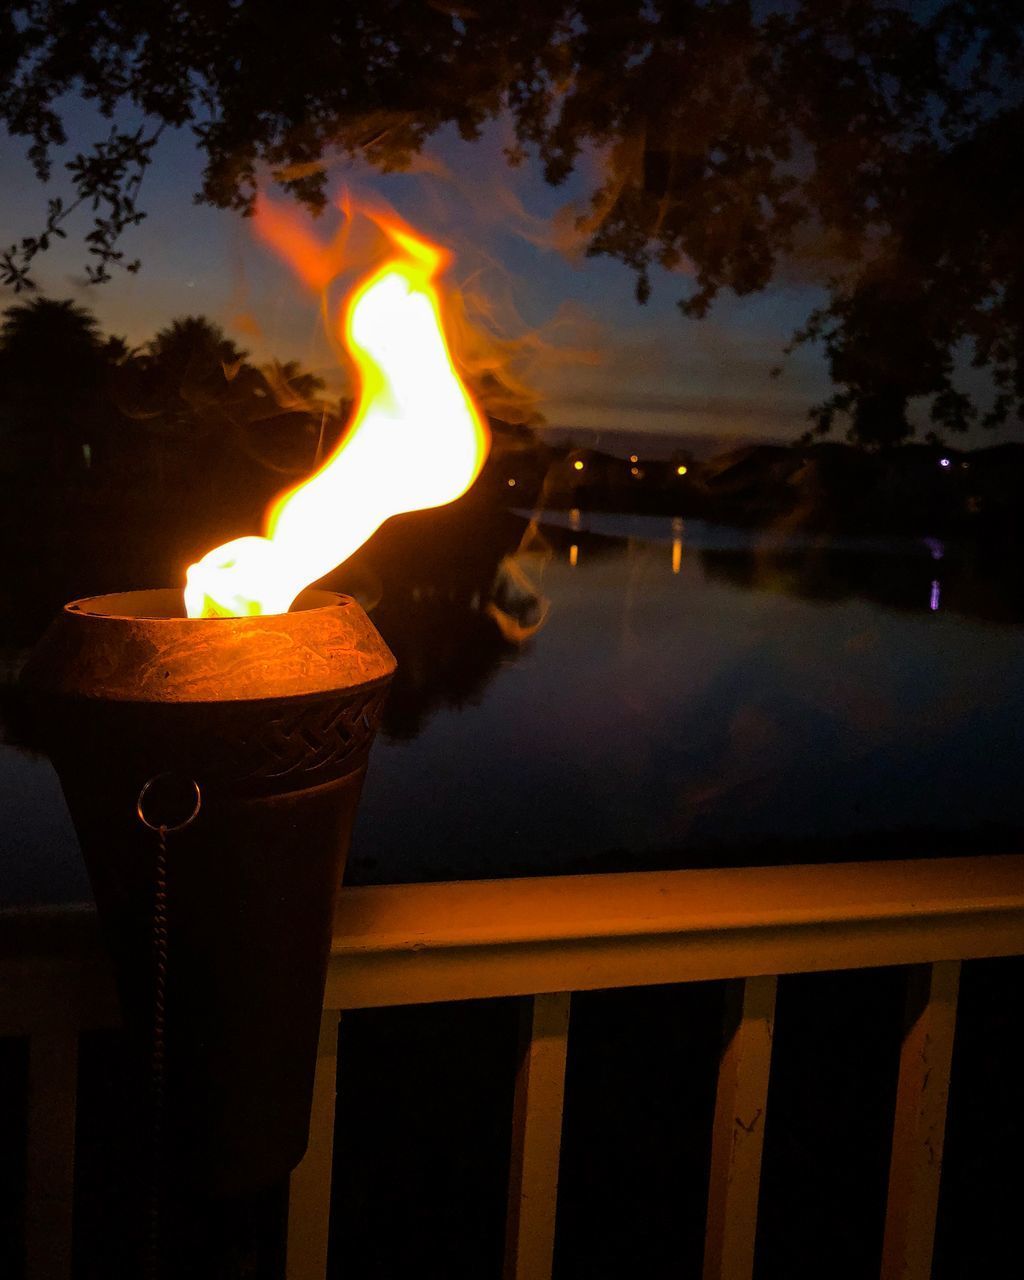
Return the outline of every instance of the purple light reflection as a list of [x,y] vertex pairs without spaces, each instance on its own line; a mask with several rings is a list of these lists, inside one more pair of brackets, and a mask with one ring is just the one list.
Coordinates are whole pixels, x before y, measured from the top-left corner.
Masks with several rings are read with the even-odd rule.
[[945,552],[945,547],[944,542],[940,539],[928,536],[922,539],[922,541],[929,551],[932,559],[937,561],[943,559]]

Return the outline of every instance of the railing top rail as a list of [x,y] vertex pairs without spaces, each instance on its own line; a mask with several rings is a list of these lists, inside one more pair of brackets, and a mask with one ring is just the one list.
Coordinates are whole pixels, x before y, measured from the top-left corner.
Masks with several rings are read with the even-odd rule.
[[[345,1008],[916,963],[1024,953],[1024,854],[990,857],[567,876],[345,888],[339,897],[325,1007]],[[70,987],[84,988],[92,968],[103,967],[92,908],[75,907],[0,912],[0,957],[9,982],[0,1004],[24,1020],[31,1010],[42,1016],[40,970],[67,1001]],[[82,959],[90,962],[70,980],[67,975]]]
[[1024,854],[895,861],[577,875],[345,888],[338,902],[333,951],[340,957],[366,952],[653,935],[876,921],[1024,910]]
[[1024,855],[998,857],[613,874],[346,889],[339,901],[326,999],[330,1007],[349,1008],[918,963],[1024,953]]

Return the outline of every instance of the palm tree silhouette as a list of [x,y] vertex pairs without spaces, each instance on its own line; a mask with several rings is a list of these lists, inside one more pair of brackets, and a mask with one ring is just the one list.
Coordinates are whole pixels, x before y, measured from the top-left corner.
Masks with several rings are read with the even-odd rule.
[[0,397],[7,422],[61,471],[87,466],[91,460],[91,446],[98,432],[103,431],[102,408],[110,362],[94,315],[73,301],[40,298],[8,308],[0,325]]

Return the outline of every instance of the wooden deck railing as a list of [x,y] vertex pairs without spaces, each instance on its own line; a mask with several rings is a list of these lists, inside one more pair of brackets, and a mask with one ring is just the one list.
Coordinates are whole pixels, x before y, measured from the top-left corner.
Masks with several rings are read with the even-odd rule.
[[[342,1010],[487,997],[526,996],[528,1012],[515,1093],[504,1280],[547,1280],[552,1269],[566,1053],[574,991],[731,979],[710,1156],[704,1280],[748,1280],[752,1274],[777,975],[898,965],[909,968],[907,1012],[900,1060],[881,1280],[926,1280],[930,1276],[961,960],[1024,954],[1024,856],[589,876],[344,889],[341,895],[325,999],[309,1153],[291,1180],[287,1280],[322,1280],[327,1263],[339,1017]],[[30,1037],[28,1280],[70,1276],[77,1036],[80,1030],[114,1021],[114,1003],[89,910],[0,915],[0,1034]]]

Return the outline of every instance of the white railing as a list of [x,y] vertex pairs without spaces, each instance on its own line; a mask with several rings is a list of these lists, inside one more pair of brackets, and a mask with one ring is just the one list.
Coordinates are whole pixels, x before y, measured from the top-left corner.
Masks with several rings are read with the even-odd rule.
[[[344,889],[341,894],[325,998],[309,1152],[291,1180],[287,1280],[323,1280],[327,1264],[339,1016],[348,1009],[518,995],[528,1001],[514,1103],[505,1258],[505,1280],[549,1280],[553,1256],[566,1056],[573,991],[731,979],[711,1147],[703,1280],[749,1280],[753,1265],[777,978],[781,974],[900,965],[908,968],[907,1008],[898,1078],[881,1280],[926,1280],[930,1277],[961,960],[1024,954],[1024,855],[857,864],[626,874]],[[70,1277],[78,1033],[116,1020],[110,981],[90,910],[0,913],[0,1033],[30,1038],[27,1259],[29,1280]]]

